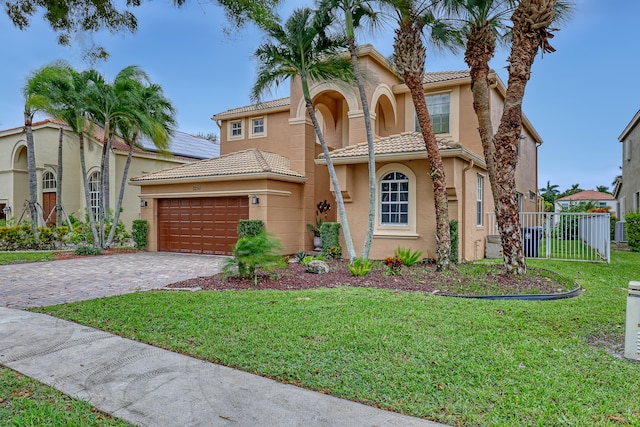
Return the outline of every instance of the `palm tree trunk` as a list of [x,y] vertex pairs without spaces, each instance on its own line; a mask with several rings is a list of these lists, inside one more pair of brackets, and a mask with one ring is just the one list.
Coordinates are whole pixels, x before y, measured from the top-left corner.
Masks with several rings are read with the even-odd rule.
[[433,187],[436,221],[436,267],[438,271],[447,270],[450,266],[450,259],[451,243],[448,210],[448,199],[444,169],[442,161],[425,100],[423,84],[424,68],[426,57],[426,51],[421,38],[422,34],[417,23],[409,21],[403,21],[395,32],[394,49],[394,57],[403,79],[410,91],[423,137],[429,163]]
[[59,135],[58,154],[57,165],[56,188],[56,226],[61,226],[63,221],[62,214],[62,189],[63,167],[63,139],[64,131],[62,125],[59,129]]
[[37,237],[38,218],[37,207],[37,199],[38,195],[37,182],[37,176],[35,154],[35,147],[33,135],[32,124],[33,114],[25,111],[24,115],[25,123],[27,158],[29,186],[29,208],[31,219],[31,226],[34,237]]
[[114,213],[113,223],[108,236],[105,245],[107,249],[111,246],[113,239],[115,235],[116,229],[118,223],[123,200],[124,192],[127,180],[128,172],[132,157],[133,150],[137,136],[137,132],[134,134],[130,143],[128,153],[123,172],[121,183]]
[[357,257],[355,251],[346,214],[344,203],[339,183],[329,151],[316,116],[314,107],[310,95],[306,79],[301,78],[307,111],[311,119],[317,137],[321,144],[326,161],[332,185],[333,185],[336,201],[346,247],[350,262],[352,262]]
[[512,274],[524,274],[526,270],[520,227],[518,207],[515,189],[515,169],[517,158],[516,149],[522,129],[522,102],[533,63],[539,47],[546,48],[546,41],[549,36],[547,30],[554,17],[555,0],[522,0],[518,5],[513,15],[512,46],[510,58],[508,85],[502,119],[495,137],[496,161],[500,168],[496,175],[497,182],[500,192],[501,215],[497,218],[503,244],[504,261],[508,272]]
[[101,161],[101,171],[100,194],[100,205],[98,211],[99,235],[100,240],[99,241],[101,248],[105,248],[105,219],[108,214],[109,188],[109,167],[110,165],[109,158],[111,138],[108,134],[109,130],[109,123],[105,127],[105,132],[103,142]]
[[91,207],[91,199],[89,189],[89,185],[87,173],[85,156],[84,147],[84,137],[83,133],[78,133],[79,142],[80,162],[81,166],[81,170],[83,181],[84,192],[85,196],[85,201],[87,209],[89,221],[90,226],[94,240],[94,246],[99,248],[99,237],[98,232],[95,221],[94,213]]
[[362,258],[367,259],[371,250],[374,228],[376,201],[376,175],[375,152],[369,106],[364,86],[362,74],[359,65],[357,50],[354,39],[348,39],[349,50],[359,92],[363,110],[368,150],[369,195],[369,205],[367,227],[363,248]]
[[497,218],[499,214],[499,195],[496,180],[496,172],[493,124],[491,119],[490,106],[490,84],[489,75],[490,71],[489,62],[494,55],[496,40],[495,35],[490,26],[485,26],[470,33],[467,42],[465,54],[465,62],[469,65],[472,83],[473,105],[479,124],[479,131],[488,173]]

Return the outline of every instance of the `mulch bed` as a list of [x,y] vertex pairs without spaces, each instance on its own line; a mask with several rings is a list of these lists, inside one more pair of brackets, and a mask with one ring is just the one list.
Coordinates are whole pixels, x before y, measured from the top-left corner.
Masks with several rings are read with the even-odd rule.
[[63,260],[79,258],[84,258],[94,256],[103,256],[116,254],[129,253],[137,252],[137,249],[107,249],[102,251],[101,255],[76,255],[73,251],[69,252],[56,252],[51,255],[57,260]]
[[[344,286],[389,289],[400,291],[416,291],[432,293],[449,293],[453,289],[460,290],[466,279],[460,276],[455,269],[445,273],[438,272],[431,266],[422,265],[411,267],[403,266],[400,275],[387,275],[383,269],[378,268],[361,277],[354,276],[348,271],[346,261],[340,260],[330,262],[330,272],[325,274],[308,273],[303,265],[296,263],[289,264],[288,268],[271,275],[264,273],[259,275],[257,286],[252,279],[233,278],[225,279],[220,275],[194,278],[169,285],[168,288],[201,288],[205,290],[300,290]],[[515,279],[507,275],[502,267],[494,266],[485,276],[487,283],[491,283],[492,293],[503,294],[526,294],[530,293],[553,294],[569,290],[563,289],[561,284],[543,275],[537,274],[531,268],[523,279]]]

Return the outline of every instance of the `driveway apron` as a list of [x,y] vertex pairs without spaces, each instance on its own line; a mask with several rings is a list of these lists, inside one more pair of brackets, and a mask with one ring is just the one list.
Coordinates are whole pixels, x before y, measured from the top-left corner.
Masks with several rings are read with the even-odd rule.
[[0,266],[0,306],[23,309],[33,307],[52,305],[160,288],[172,283],[191,278],[216,274],[220,269],[224,261],[223,257],[207,255],[168,253],[139,252],[102,256],[97,256],[57,261],[6,265]]

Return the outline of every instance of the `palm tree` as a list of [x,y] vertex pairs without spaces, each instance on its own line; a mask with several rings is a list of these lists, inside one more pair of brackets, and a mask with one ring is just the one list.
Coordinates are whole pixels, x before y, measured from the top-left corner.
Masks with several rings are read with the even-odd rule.
[[273,42],[266,42],[257,48],[255,55],[259,62],[258,74],[252,92],[252,98],[258,102],[266,89],[274,85],[278,85],[288,79],[298,78],[301,84],[307,111],[313,124],[316,136],[320,142],[327,164],[330,177],[334,190],[341,224],[349,258],[352,262],[356,257],[339,183],[327,145],[317,119],[309,88],[309,80],[331,80],[348,81],[353,79],[353,72],[349,61],[340,56],[340,49],[344,47],[344,40],[336,37],[329,37],[324,33],[327,26],[326,15],[320,14],[314,15],[308,7],[295,10],[282,27],[277,23],[264,28]]
[[549,179],[546,186],[546,187],[540,189],[540,194],[546,202],[553,203],[555,200],[560,191],[558,189],[559,185],[551,185]]
[[[166,149],[169,138],[176,123],[175,114],[175,109],[169,100],[163,96],[162,89],[159,85],[153,84],[144,85],[140,80],[132,80],[127,86],[127,91],[121,95],[126,98],[126,102],[131,103],[131,117],[121,117],[114,122],[118,135],[128,144],[129,148],[126,162],[123,170],[120,187],[115,209],[113,223],[105,244],[107,248],[111,246],[119,220],[129,168],[134,148],[137,144],[140,134],[149,137],[160,150]],[[138,74],[140,78],[144,74]]]
[[[521,106],[525,88],[537,49],[541,47],[544,53],[553,51],[547,40],[553,36],[549,32],[550,23],[567,16],[570,10],[568,2],[553,0],[516,1],[512,0],[449,0],[442,2],[445,12],[452,18],[460,19],[462,40],[466,41],[465,52],[465,61],[470,68],[475,111],[479,122],[479,131],[490,180],[502,243],[505,266],[509,272],[522,273],[526,270],[520,233],[516,232],[519,228],[518,206],[515,189],[515,179],[516,149],[522,126]],[[509,35],[512,41],[507,94],[501,124],[495,136],[491,119],[489,94],[492,79],[489,62],[494,56],[497,42],[508,40]],[[511,14],[514,25],[511,31],[505,20]],[[522,43],[528,38],[539,42],[531,44]],[[532,13],[531,19],[527,17],[526,13]]]
[[610,194],[611,194],[609,190],[609,186],[603,185],[599,185],[597,186],[596,187],[596,191],[603,193]]
[[[369,205],[367,227],[363,248],[362,258],[367,259],[369,255],[373,238],[376,202],[376,180],[375,151],[369,106],[365,89],[363,76],[359,64],[358,54],[355,36],[355,30],[360,27],[362,20],[367,19],[374,23],[377,15],[371,6],[372,1],[364,0],[321,0],[319,7],[320,11],[328,13],[334,17],[340,12],[344,14],[343,21],[347,44],[363,110],[368,152],[369,196]],[[331,20],[339,23],[339,19]]]
[[115,122],[119,120],[125,120],[135,115],[135,104],[129,101],[131,88],[140,80],[144,80],[146,76],[138,67],[128,66],[119,72],[112,83],[108,83],[97,71],[89,70],[90,83],[88,95],[88,111],[91,121],[101,126],[104,130],[100,170],[101,174],[100,197],[98,212],[98,234],[100,247],[106,247],[105,220],[110,211],[110,158],[112,138],[115,131]]
[[49,95],[50,101],[47,111],[51,116],[65,122],[78,137],[81,172],[86,205],[88,212],[89,222],[95,245],[99,245],[98,233],[94,216],[91,210],[91,202],[85,156],[84,135],[89,125],[87,112],[88,104],[88,94],[91,78],[91,72],[78,72],[65,63],[59,61],[56,65],[59,74],[51,88]]
[[25,98],[24,111],[24,124],[26,136],[27,161],[29,188],[29,198],[28,203],[31,221],[32,233],[35,237],[39,221],[37,206],[38,198],[38,187],[35,154],[35,146],[32,125],[34,116],[37,112],[46,110],[49,103],[49,99],[45,94],[51,79],[51,74],[49,68],[45,67],[35,72],[28,78],[23,90],[23,94]]
[[426,26],[430,25],[433,39],[442,39],[447,30],[434,16],[431,3],[411,0],[388,0],[387,2],[395,13],[398,25],[395,31],[393,59],[400,75],[410,90],[416,113],[424,141],[430,166],[430,173],[433,185],[436,219],[436,267],[438,271],[450,268],[450,259],[451,243],[448,212],[448,200],[444,168],[433,129],[425,98],[423,84],[426,49],[422,37]]

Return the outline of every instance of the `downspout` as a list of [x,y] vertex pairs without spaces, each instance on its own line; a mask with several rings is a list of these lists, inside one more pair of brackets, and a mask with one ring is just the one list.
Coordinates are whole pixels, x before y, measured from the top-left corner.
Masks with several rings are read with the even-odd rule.
[[468,216],[468,210],[466,206],[466,199],[468,196],[466,189],[467,172],[473,168],[475,164],[474,160],[470,159],[467,167],[463,168],[462,191],[463,196],[462,199],[463,206],[462,207],[463,225],[458,224],[458,231],[459,235],[458,239],[458,246],[462,248],[462,253],[459,261],[467,260],[466,239],[467,230],[468,222],[467,220]]
[[540,212],[544,212],[545,210],[545,206],[543,201],[542,203],[539,197],[538,174],[539,173],[538,168],[538,149],[542,144],[542,142],[536,140],[535,145],[536,150],[535,163],[535,188],[537,211]]

